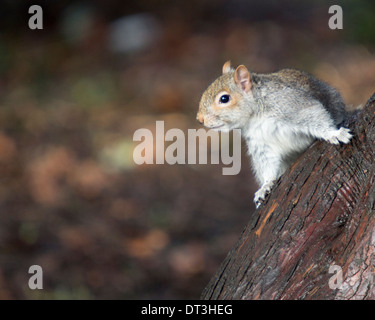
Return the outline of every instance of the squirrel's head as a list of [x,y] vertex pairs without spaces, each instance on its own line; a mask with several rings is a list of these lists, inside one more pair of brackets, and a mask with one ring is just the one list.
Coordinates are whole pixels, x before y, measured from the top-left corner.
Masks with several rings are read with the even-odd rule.
[[222,75],[213,82],[206,90],[203,94],[199,106],[199,110],[197,114],[197,120],[208,128],[223,131],[228,131],[235,128],[241,128],[242,124],[246,122],[247,115],[251,114],[251,110],[248,105],[253,98],[252,91],[252,83],[250,73],[244,65],[240,65],[235,69],[231,68],[230,60],[223,65],[222,71]]

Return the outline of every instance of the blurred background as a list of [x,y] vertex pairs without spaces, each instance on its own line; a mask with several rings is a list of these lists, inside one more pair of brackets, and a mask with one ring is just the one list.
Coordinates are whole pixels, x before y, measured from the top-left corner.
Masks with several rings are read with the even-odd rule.
[[[171,128],[201,128],[195,119],[200,96],[209,83],[219,75],[224,61],[231,60],[233,65],[245,64],[253,72],[270,72],[286,67],[299,68],[312,73],[339,89],[348,105],[364,104],[375,90],[375,2],[362,0],[330,1],[199,0],[77,1],[31,1],[2,0],[0,9],[0,299],[196,299],[240,235],[253,211],[252,197],[256,189],[244,148],[240,175],[222,176],[222,165],[135,165],[133,161],[133,132],[141,127],[155,131],[155,121],[164,119],[166,129]],[[328,9],[333,3],[343,7],[343,30],[330,30]],[[30,30],[28,8],[37,3],[43,8],[43,30]],[[36,264],[43,268],[43,290],[30,290],[28,268]]]

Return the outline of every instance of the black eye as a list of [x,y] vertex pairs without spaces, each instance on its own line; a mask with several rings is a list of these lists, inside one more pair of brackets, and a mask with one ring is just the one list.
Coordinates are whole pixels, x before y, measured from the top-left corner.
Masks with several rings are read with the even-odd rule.
[[223,94],[220,98],[220,102],[223,103],[228,103],[230,99],[230,96],[227,94]]

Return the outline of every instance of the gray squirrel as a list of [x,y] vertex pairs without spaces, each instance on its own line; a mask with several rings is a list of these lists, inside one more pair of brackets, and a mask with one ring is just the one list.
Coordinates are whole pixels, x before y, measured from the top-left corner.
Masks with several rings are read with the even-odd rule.
[[261,205],[277,180],[302,152],[308,148],[316,139],[324,140],[333,144],[348,143],[352,137],[350,130],[340,125],[347,119],[346,107],[339,92],[327,84],[305,72],[293,69],[285,69],[271,74],[261,74],[250,72],[243,64],[234,69],[228,60],[223,66],[221,75],[206,89],[201,98],[197,115],[197,120],[208,128],[220,131],[228,131],[234,129],[241,129],[242,135],[246,142],[256,178],[261,187],[255,194],[254,201],[257,208]]

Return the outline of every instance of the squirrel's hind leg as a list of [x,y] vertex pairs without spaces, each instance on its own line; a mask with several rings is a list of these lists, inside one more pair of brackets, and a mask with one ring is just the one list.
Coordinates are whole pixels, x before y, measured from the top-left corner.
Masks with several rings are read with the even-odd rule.
[[326,112],[320,110],[316,113],[320,114],[319,116],[315,116],[311,121],[305,123],[305,126],[299,126],[296,130],[313,137],[319,139],[327,141],[333,144],[339,144],[340,142],[345,144],[349,143],[352,136],[350,129],[343,127],[337,128],[334,123],[332,119],[327,116]]
[[352,138],[352,134],[350,134],[350,129],[349,129],[342,127],[332,133],[332,135],[325,138],[323,138],[333,144],[338,144],[341,142],[346,144],[349,143],[351,138]]

